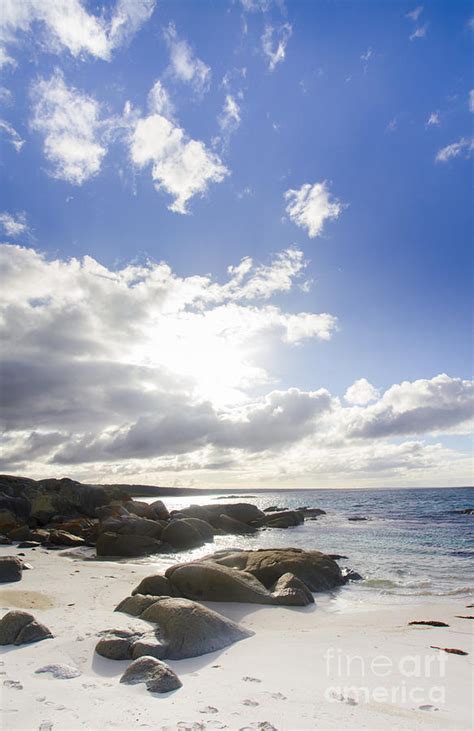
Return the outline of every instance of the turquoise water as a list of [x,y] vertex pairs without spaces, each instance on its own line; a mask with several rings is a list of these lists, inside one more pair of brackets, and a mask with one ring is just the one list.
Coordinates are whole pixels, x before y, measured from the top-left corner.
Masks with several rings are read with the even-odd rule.
[[[474,506],[474,488],[440,489],[358,490],[297,490],[253,493],[250,487],[245,494],[254,497],[231,499],[225,496],[220,500],[218,495],[163,499],[170,510],[191,504],[248,501],[262,508],[275,505],[285,508],[296,508],[300,506],[318,507],[327,511],[327,515],[298,527],[285,530],[269,529],[252,536],[225,536],[216,538],[214,550],[210,545],[179,555],[179,560],[188,560],[224,547],[252,548],[292,546],[346,555],[348,560],[340,560],[340,566],[349,566],[364,576],[364,582],[350,583],[351,599],[375,598],[460,596],[468,599],[474,591],[474,516],[457,514],[453,511]],[[358,522],[348,522],[348,516],[364,515],[370,520]],[[160,557],[160,562],[176,563],[176,556]],[[159,557],[147,559],[152,563]]]

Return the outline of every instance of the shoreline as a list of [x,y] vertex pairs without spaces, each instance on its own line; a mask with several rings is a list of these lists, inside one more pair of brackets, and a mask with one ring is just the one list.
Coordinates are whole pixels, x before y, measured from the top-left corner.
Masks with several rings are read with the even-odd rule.
[[[55,639],[5,650],[2,659],[2,728],[9,729],[62,729],[153,728],[161,731],[214,729],[299,731],[305,729],[378,728],[417,729],[470,729],[473,720],[469,689],[474,664],[470,621],[456,618],[471,601],[461,597],[398,597],[396,602],[350,602],[350,587],[335,595],[315,594],[316,605],[306,608],[262,607],[256,605],[202,602],[254,632],[254,636],[220,651],[187,660],[168,661],[183,682],[182,689],[156,698],[141,686],[122,686],[118,681],[128,663],[107,660],[94,654],[98,632],[111,628],[136,629],[147,623],[112,610],[146,576],[163,564],[123,563],[74,559],[66,551],[50,553],[41,549],[25,552],[25,559],[33,566],[18,584],[3,585],[0,591],[1,610],[24,608],[51,629]],[[58,679],[49,674],[35,675],[35,670],[54,662],[75,667],[82,675],[71,679]],[[449,623],[448,629],[408,625],[409,620],[434,619]],[[431,649],[430,645],[459,648],[469,652],[464,658]],[[1,547],[1,556],[18,553],[12,546]]]

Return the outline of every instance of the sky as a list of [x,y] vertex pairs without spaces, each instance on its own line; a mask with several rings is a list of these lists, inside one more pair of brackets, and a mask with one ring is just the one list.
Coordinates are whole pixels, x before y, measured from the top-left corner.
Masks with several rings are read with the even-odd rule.
[[472,176],[474,85],[471,73],[474,14],[472,2],[381,0],[113,0],[107,2],[80,0],[0,0],[0,199],[2,471],[39,478],[67,476],[84,481],[211,487],[370,487],[451,486],[472,484]]

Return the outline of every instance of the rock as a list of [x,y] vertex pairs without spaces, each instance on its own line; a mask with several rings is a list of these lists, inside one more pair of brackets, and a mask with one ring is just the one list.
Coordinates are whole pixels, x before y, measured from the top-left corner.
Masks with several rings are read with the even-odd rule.
[[43,639],[52,638],[53,636],[49,629],[44,625],[33,619],[32,621],[21,629],[15,640],[14,644],[18,645],[31,643],[43,640]]
[[172,691],[181,687],[182,683],[172,669],[165,663],[153,657],[145,656],[133,661],[129,666],[119,681],[126,684],[134,684],[145,683],[147,690],[151,692],[164,693]]
[[127,597],[118,604],[114,611],[125,613],[134,616],[140,616],[147,607],[156,602],[157,596],[134,594],[136,595]]
[[143,656],[151,656],[160,659],[164,659],[166,656],[166,648],[156,636],[144,637],[131,644],[131,656],[133,660]]
[[177,519],[170,522],[164,529],[162,535],[162,540],[178,550],[187,550],[202,545],[204,542],[200,532],[186,520]]
[[41,543],[41,544],[49,542],[49,531],[47,530],[38,528],[30,531],[30,539],[37,542]]
[[6,536],[4,535],[0,535],[0,545],[10,545],[12,544],[12,540]]
[[80,518],[69,519],[65,521],[63,519],[59,524],[55,526],[56,530],[60,530],[85,539],[89,537],[94,532],[97,522],[92,519],[82,517]]
[[449,627],[449,624],[446,623],[441,621],[429,620],[413,620],[415,621],[411,621],[407,624],[412,625],[426,625],[436,627]]
[[121,535],[111,532],[104,532],[99,535],[97,539],[96,548],[97,556],[108,556],[135,557],[159,552],[161,548],[161,542],[151,537],[138,535]]
[[316,517],[322,515],[326,515],[327,513],[323,510],[318,508],[314,508],[303,506],[305,507],[301,507],[297,508],[297,511],[303,513],[305,517]]
[[214,539],[215,530],[211,524],[203,520],[198,518],[187,517],[183,520],[198,531],[201,537],[204,542],[212,542]]
[[9,531],[8,535],[11,540],[16,541],[25,541],[29,540],[31,535],[30,528],[26,525],[22,525]]
[[312,592],[324,591],[344,584],[345,580],[337,563],[327,555],[318,551],[306,551],[296,548],[284,548],[280,549],[263,549],[251,551],[221,551],[205,558],[219,564],[235,568],[250,573],[269,589],[284,574],[290,572],[300,579],[308,588]]
[[194,506],[180,510],[181,514],[185,516],[197,517],[207,521],[214,525],[218,518],[223,514],[243,523],[249,524],[265,518],[265,514],[259,508],[252,504],[248,503],[235,503],[221,504],[217,503],[215,504],[209,504],[202,506]]
[[364,516],[356,515],[354,516],[348,517],[348,521],[357,522],[361,521],[365,521],[369,520],[369,518]]
[[129,513],[139,517],[146,518],[152,520],[156,518],[155,512],[148,503],[142,501],[134,500],[130,500],[124,504],[124,507]]
[[84,539],[77,535],[71,534],[64,530],[51,529],[49,532],[49,542],[54,545],[74,547],[80,546],[84,545]]
[[283,528],[293,527],[301,524],[304,522],[304,518],[302,514],[296,511],[290,510],[272,513],[270,516],[265,516],[265,519],[259,524],[273,528]]
[[255,577],[249,574],[235,569],[210,562],[203,561],[176,565],[169,568],[166,573],[175,594],[189,599],[209,601],[237,602],[267,604],[276,604],[271,594]]
[[72,666],[65,664],[50,664],[37,669],[34,674],[50,673],[54,678],[61,679],[70,679],[75,678],[81,676],[81,672],[76,668]]
[[154,514],[157,519],[165,521],[169,520],[170,515],[168,510],[164,504],[161,500],[156,500],[150,504],[150,508],[151,508]]
[[227,534],[241,535],[257,533],[256,528],[233,518],[227,515],[223,514],[218,517],[216,523],[217,527],[224,531]]
[[272,593],[275,598],[279,598],[282,604],[300,606],[306,606],[314,602],[314,598],[312,593],[304,583],[292,573],[289,572],[282,575],[272,587]]
[[151,520],[133,515],[123,515],[116,518],[106,518],[99,526],[99,534],[103,532],[113,532],[122,535],[136,535],[142,537],[149,537],[158,540],[161,536],[165,524],[155,520]]
[[170,517],[173,519],[178,518],[186,518],[190,517],[199,519],[209,523],[211,522],[213,516],[205,507],[198,505],[192,505],[188,507],[180,510],[175,510],[171,511]]
[[165,648],[165,657],[175,660],[198,656],[221,649],[235,642],[251,636],[252,632],[241,627],[235,623],[210,609],[188,599],[176,598],[160,598],[139,617],[144,620],[157,623],[159,627],[160,639]]
[[0,557],[0,583],[3,583],[20,581],[22,577],[22,563],[19,558],[12,556],[7,556],[5,557]]
[[343,577],[344,577],[346,581],[358,581],[363,580],[363,577],[357,572],[351,569],[346,568],[342,570]]
[[457,514],[470,515],[474,515],[474,508],[464,508],[466,509],[462,509],[454,510],[453,512]]
[[140,583],[132,592],[132,596],[136,594],[159,596],[172,596],[172,589],[169,580],[163,575],[156,574],[144,578]]
[[284,508],[277,506],[270,506],[266,508],[265,507],[263,512],[267,513],[270,512],[279,512],[284,510]]
[[95,648],[96,653],[103,657],[115,660],[126,660],[131,658],[131,645],[141,637],[143,633],[134,632],[127,630],[114,629],[101,634],[102,636]]
[[40,542],[36,541],[23,541],[17,545],[19,549],[30,548],[37,548],[41,546],[42,545]]
[[0,645],[6,645],[13,644],[17,645],[29,643],[52,637],[51,633],[46,627],[35,620],[34,616],[29,613],[19,610],[10,610],[0,621]]
[[18,519],[14,512],[10,510],[6,509],[0,509],[0,530],[4,533],[9,534],[13,530],[18,528]]

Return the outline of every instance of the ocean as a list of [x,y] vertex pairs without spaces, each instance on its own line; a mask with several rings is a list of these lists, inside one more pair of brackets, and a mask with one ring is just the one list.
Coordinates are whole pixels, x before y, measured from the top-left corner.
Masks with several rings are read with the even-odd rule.
[[[150,556],[142,561],[149,563],[172,563],[193,559],[219,549],[228,548],[252,549],[270,547],[299,547],[348,556],[339,562],[341,566],[348,566],[362,575],[364,581],[352,582],[336,592],[338,601],[349,604],[402,601],[409,598],[448,597],[471,598],[474,590],[474,516],[454,512],[474,506],[474,488],[426,489],[354,489],[280,490],[272,492],[253,492],[251,488],[235,498],[215,494],[163,499],[169,510],[189,505],[222,502],[251,502],[262,509],[274,505],[287,509],[304,506],[321,508],[328,513],[314,521],[305,521],[304,525],[284,530],[270,529],[259,531],[255,536],[217,536],[214,543],[178,555]],[[365,517],[369,520],[350,522],[348,518],[356,515]],[[141,498],[151,503],[154,498]]]

